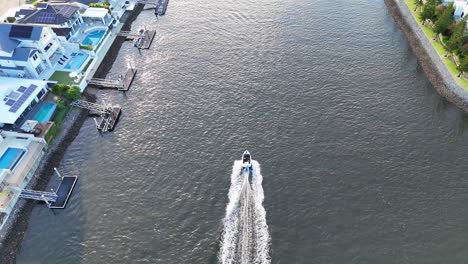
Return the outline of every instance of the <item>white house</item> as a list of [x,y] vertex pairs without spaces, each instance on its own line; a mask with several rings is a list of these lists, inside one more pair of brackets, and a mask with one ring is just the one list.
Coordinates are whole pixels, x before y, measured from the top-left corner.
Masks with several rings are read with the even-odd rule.
[[41,159],[44,155],[47,144],[42,138],[35,137],[31,134],[26,134],[7,131],[0,131],[0,218],[0,230],[8,218],[22,191],[30,181],[36,171]]
[[47,93],[47,81],[24,79],[0,77],[0,128],[6,125],[17,126],[21,125],[27,115],[32,109]]
[[43,72],[53,67],[52,60],[54,55],[63,53],[64,49],[60,43],[55,33],[50,28],[38,26],[29,26],[13,24],[0,24],[0,76],[33,78],[38,79],[47,79],[50,75]]
[[15,14],[16,22],[20,24],[38,25],[51,27],[58,36],[63,37],[67,40],[78,33],[83,20],[80,14],[79,10],[86,7],[85,5],[64,3],[60,4],[51,4],[43,2],[39,2],[36,7],[28,7],[19,9]]

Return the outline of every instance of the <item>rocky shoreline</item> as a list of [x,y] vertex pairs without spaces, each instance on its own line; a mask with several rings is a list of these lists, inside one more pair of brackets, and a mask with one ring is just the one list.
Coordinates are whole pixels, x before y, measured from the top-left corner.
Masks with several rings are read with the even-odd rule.
[[[61,161],[68,147],[78,135],[83,124],[89,115],[89,111],[84,109],[72,109],[67,116],[60,128],[60,132],[49,147],[29,185],[28,183],[28,188],[39,190],[45,190],[54,172],[54,167],[59,167]],[[0,263],[15,263],[17,254],[20,249],[25,234],[28,227],[29,221],[33,208],[39,202],[28,200],[20,199],[17,203],[8,220],[0,233]],[[119,52],[120,48],[125,41],[125,38],[116,38],[109,49],[100,65],[96,71],[93,77],[105,78],[112,66]],[[125,20],[122,30],[130,30],[133,22],[138,16],[143,9],[144,5],[138,4],[132,13],[127,14],[121,19]],[[85,91],[82,95],[86,101],[96,102],[96,95]]]
[[466,91],[458,85],[435,50],[423,31],[414,18],[411,12],[403,0],[384,0],[386,6],[405,35],[413,52],[416,56],[419,64],[438,93],[452,103],[468,114],[468,91]]

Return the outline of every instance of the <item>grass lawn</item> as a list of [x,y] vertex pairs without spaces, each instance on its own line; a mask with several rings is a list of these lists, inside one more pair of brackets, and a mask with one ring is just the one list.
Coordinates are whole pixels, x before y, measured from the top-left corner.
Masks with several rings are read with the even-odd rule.
[[458,78],[457,76],[459,73],[455,64],[450,58],[445,58],[444,56],[447,52],[440,42],[431,40],[437,36],[431,28],[426,26],[422,26],[422,20],[419,16],[419,7],[417,12],[414,12],[416,5],[414,0],[405,0],[405,2],[413,15],[413,16],[418,23],[420,25],[426,36],[432,44],[434,48],[437,52],[449,71],[452,75],[454,79],[463,89],[468,91],[468,79],[462,78]]
[[69,77],[70,72],[64,71],[55,71],[53,75],[49,78],[49,80],[56,81],[60,84],[61,83],[69,85],[73,85],[74,83],[74,78]]

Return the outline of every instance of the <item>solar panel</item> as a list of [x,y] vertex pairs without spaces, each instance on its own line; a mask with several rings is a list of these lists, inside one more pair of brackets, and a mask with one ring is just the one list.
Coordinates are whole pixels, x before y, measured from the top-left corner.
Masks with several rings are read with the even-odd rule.
[[36,7],[39,8],[47,8],[48,4],[43,2],[38,2]]
[[29,26],[21,26],[13,25],[11,28],[9,35],[9,37],[18,38],[30,38],[32,33],[33,27]]
[[12,106],[15,102],[15,100],[9,99],[5,104],[8,106]]
[[24,92],[16,102],[14,100],[11,107],[9,110],[9,112],[11,112],[16,113],[16,112],[23,104],[32,93],[38,87],[35,85],[30,85],[28,88],[24,87],[26,89]]
[[54,22],[56,18],[56,14],[52,13],[43,13],[36,17],[35,22],[40,23],[50,23]]
[[27,88],[23,86],[20,86],[17,90],[17,91],[22,92],[26,91]]
[[75,12],[76,8],[71,6],[65,6],[61,8],[60,13],[64,16],[68,18],[72,16],[73,13]]

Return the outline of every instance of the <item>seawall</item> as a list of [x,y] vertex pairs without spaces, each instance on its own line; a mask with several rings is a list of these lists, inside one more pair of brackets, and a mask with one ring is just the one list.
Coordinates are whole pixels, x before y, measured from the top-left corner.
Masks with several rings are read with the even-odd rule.
[[456,82],[426,36],[420,26],[414,18],[406,3],[402,0],[384,0],[386,6],[405,35],[409,43],[412,50],[416,56],[419,64],[438,93],[450,102],[454,104],[468,114],[468,91],[463,90]]

